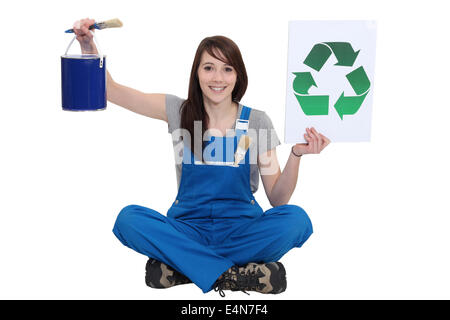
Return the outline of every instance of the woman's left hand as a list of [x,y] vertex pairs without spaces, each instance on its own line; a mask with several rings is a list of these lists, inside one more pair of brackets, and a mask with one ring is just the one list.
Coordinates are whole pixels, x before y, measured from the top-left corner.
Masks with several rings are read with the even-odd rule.
[[305,140],[309,143],[304,143],[296,144],[292,147],[295,154],[319,154],[331,141],[326,137],[318,132],[313,127],[310,129],[306,127],[306,134],[304,134]]

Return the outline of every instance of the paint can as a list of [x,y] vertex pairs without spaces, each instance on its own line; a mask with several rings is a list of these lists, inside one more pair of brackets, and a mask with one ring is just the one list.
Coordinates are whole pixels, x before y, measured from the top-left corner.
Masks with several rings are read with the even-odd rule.
[[61,73],[62,95],[62,109],[68,111],[87,111],[104,110],[107,104],[106,85],[106,57],[102,55],[95,35],[92,31],[97,48],[98,54],[68,54],[69,49],[76,37],[73,38],[66,50],[65,54],[61,56]]

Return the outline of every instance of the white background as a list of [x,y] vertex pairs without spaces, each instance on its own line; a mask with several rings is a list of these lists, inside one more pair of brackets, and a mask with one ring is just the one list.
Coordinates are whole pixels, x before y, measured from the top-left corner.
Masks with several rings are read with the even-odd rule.
[[[372,107],[376,78],[374,74],[376,55],[376,21],[341,20],[325,21],[290,21],[288,54],[287,61],[288,66],[286,92],[285,143],[307,143],[304,138],[305,128],[314,127],[333,142],[369,142],[371,137]],[[315,44],[325,42],[349,42],[355,52],[359,51],[353,66],[334,66],[337,62],[336,55],[332,53],[319,72],[303,63]],[[329,95],[328,115],[320,115],[308,116],[303,112],[293,91],[294,72],[310,72],[317,86],[313,86],[308,90],[308,95]],[[342,120],[339,116],[334,106],[343,92],[347,96],[355,96],[355,92],[345,76],[360,67],[362,66],[370,81],[369,91],[358,111],[352,115],[344,115]]]
[[[173,150],[166,123],[141,116],[110,103],[106,111],[74,113],[61,111],[60,59],[71,38],[62,32],[79,18],[92,17],[99,21],[117,17],[123,21],[124,28],[97,32],[100,44],[107,57],[108,68],[116,82],[147,92],[160,92],[186,96],[190,69],[197,45],[204,37],[219,34],[228,36],[240,46],[249,73],[249,86],[242,103],[267,112],[281,138],[283,133],[286,84],[288,20],[377,20],[376,84],[373,111],[372,139],[371,143],[334,143],[319,154],[302,157],[297,187],[290,202],[302,206],[312,218],[315,232],[303,248],[293,250],[282,258],[288,277],[288,290],[279,296],[228,292],[226,299],[450,299],[450,281],[448,180],[449,71],[448,14],[443,1],[203,1],[29,1],[1,2],[0,99],[0,298],[7,299],[218,299],[217,292],[205,294],[192,284],[165,290],[149,289],[144,282],[145,257],[123,246],[111,232],[117,213],[127,204],[141,204],[165,214],[177,192]],[[290,152],[290,145],[277,147],[282,169]],[[261,184],[256,196],[264,210],[270,208]],[[79,53],[79,45],[70,51]]]

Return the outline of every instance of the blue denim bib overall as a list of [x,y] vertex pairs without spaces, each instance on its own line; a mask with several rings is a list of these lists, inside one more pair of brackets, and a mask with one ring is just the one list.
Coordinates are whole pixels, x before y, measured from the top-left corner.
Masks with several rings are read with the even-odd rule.
[[213,137],[207,142],[203,153],[204,163],[197,161],[190,149],[185,146],[183,154],[182,174],[177,197],[165,216],[152,209],[136,205],[127,206],[120,212],[115,224],[113,232],[123,244],[138,252],[163,262],[184,274],[204,292],[208,292],[221,274],[233,265],[243,265],[249,262],[265,262],[276,261],[292,248],[301,246],[312,233],[312,225],[305,211],[298,206],[286,204],[264,211],[259,205],[253,195],[250,185],[250,157],[248,151],[237,167],[231,165],[234,161],[234,154],[241,136],[247,133],[250,109],[244,105],[236,125],[235,136]]

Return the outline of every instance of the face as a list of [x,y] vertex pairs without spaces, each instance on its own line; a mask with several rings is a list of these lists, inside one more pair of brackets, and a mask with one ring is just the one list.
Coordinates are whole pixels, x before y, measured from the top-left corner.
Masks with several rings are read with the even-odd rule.
[[[226,63],[213,57],[207,51],[203,51],[199,67],[197,73],[198,73],[199,83],[203,94],[203,98],[214,104],[218,104],[225,101],[232,101],[232,93],[236,83],[237,74],[234,68]],[[218,56],[220,57],[222,53],[218,52]]]

